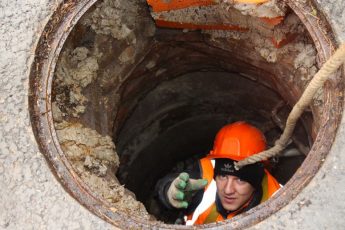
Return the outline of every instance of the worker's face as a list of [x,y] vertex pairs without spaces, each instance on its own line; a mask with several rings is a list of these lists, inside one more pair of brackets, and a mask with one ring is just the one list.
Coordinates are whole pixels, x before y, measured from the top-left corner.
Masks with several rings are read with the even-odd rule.
[[227,175],[217,175],[216,178],[217,191],[222,205],[227,211],[233,211],[239,208],[248,201],[252,194],[253,194],[254,190],[253,186],[247,182],[244,181],[235,176]]

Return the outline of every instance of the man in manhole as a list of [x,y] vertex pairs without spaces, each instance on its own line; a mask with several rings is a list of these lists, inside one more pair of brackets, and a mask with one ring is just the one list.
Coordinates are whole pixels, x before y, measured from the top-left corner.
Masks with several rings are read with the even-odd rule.
[[182,223],[188,225],[198,225],[216,222],[231,218],[252,208],[265,201],[275,193],[281,187],[276,180],[265,168],[262,162],[257,163],[245,166],[239,170],[234,169],[234,162],[242,160],[266,149],[266,141],[264,135],[255,127],[245,122],[237,122],[224,126],[217,134],[215,140],[213,149],[206,157],[201,159],[190,172],[184,172],[175,177],[168,176],[160,180],[157,185],[158,195],[160,201],[166,208],[175,209],[185,209],[183,220],[179,219],[178,223]]

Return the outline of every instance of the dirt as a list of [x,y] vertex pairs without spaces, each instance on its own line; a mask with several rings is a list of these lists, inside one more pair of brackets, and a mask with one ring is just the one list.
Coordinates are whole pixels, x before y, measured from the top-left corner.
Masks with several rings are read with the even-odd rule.
[[[295,39],[295,41],[281,48],[277,48],[272,42],[272,38],[278,43],[283,41],[293,34],[303,34],[306,32],[304,27],[296,15],[292,14],[286,15],[287,10],[285,2],[272,0],[262,4],[252,4],[234,3],[231,1],[221,1],[216,5],[191,7],[177,10],[160,12],[151,12],[153,18],[182,23],[190,23],[200,25],[234,25],[249,30],[244,32],[221,30],[203,30],[202,33],[209,34],[216,40],[218,38],[229,38],[237,40],[245,40],[250,43],[253,43],[256,51],[269,62],[274,63],[281,59],[278,57],[284,55],[292,50],[298,50],[298,52],[303,52],[299,42],[305,40],[302,36]],[[257,18],[273,18],[282,16],[286,17],[281,24],[276,26],[270,25],[261,21]],[[306,44],[307,50],[310,44]],[[297,46],[296,48],[291,46]]]
[[241,17],[240,15],[255,17],[260,17],[273,18],[281,16],[285,16],[286,12],[286,7],[285,3],[279,2],[274,0],[258,5],[256,4],[233,3],[230,1],[219,1],[219,3],[214,5],[204,6],[195,6],[171,11],[155,12],[151,12],[152,17],[155,19],[161,19],[169,21],[189,23],[197,24],[201,25],[206,24],[226,24],[237,25],[241,27],[247,27],[248,23],[248,17]]
[[94,192],[107,201],[108,201],[111,206],[130,215],[134,215],[139,216],[144,219],[152,219],[141,202],[136,201],[134,194],[130,192],[121,185],[115,176],[115,174],[119,166],[119,159],[115,150],[115,146],[110,136],[102,136],[94,130],[83,126],[83,125],[77,122],[69,122],[62,119],[61,111],[54,105],[55,110],[53,112],[56,130],[60,143],[62,149],[71,163],[75,171],[81,178]]
[[63,122],[56,124],[57,135],[60,141],[61,148],[67,156],[76,172],[87,185],[97,194],[107,201],[108,201],[111,206],[130,215],[134,215],[139,216],[144,219],[149,219],[150,217],[142,203],[135,200],[135,195],[124,188],[124,186],[119,183],[114,174],[117,170],[119,165],[119,159],[115,150],[115,146],[110,136],[102,136],[94,130],[83,127],[83,125],[76,123]]
[[123,12],[124,11],[131,11],[132,8],[134,12],[136,10],[131,6],[131,1],[111,0],[105,0],[98,4],[95,10],[91,14],[91,16],[81,22],[87,25],[91,25],[91,28],[98,34],[110,35],[114,38],[119,40],[127,38],[134,33],[133,32],[132,29],[130,29],[128,24],[123,20],[126,18],[122,17],[126,14],[118,14],[119,10]]
[[[142,38],[137,39],[139,25],[144,24],[140,20],[138,7],[136,1],[105,0],[96,4],[94,9],[84,15],[80,22],[82,26],[77,28],[82,31],[86,28],[91,28],[92,32],[81,35],[82,42],[75,43],[74,39],[68,40],[59,58],[55,73],[52,101],[52,108],[56,131],[62,149],[76,173],[95,194],[108,202],[111,207],[132,216],[137,216],[143,220],[154,219],[147,212],[143,204],[137,201],[134,194],[121,185],[115,175],[119,166],[119,158],[111,136],[100,133],[93,128],[87,127],[89,125],[84,118],[89,107],[96,103],[106,106],[114,101],[113,96],[101,96],[94,99],[93,94],[87,93],[90,89],[104,88],[114,84],[113,80],[115,71],[108,69],[109,73],[100,68],[105,67],[109,53],[113,55],[115,47],[119,55],[115,67],[111,64],[112,68],[122,69],[119,73],[118,78],[123,77],[126,64],[133,64],[138,57],[137,52],[143,49],[145,42],[136,43]],[[153,35],[154,31],[151,26],[146,26],[144,30],[145,38]],[[120,49],[114,46],[121,44]],[[115,92],[119,87],[113,87]]]
[[[224,40],[245,40],[247,44],[253,45],[253,49],[263,58],[270,63],[276,63],[283,62],[286,60],[293,59],[293,66],[295,69],[293,75],[287,76],[280,76],[285,78],[289,81],[294,81],[301,89],[305,88],[311,79],[316,73],[318,70],[316,56],[317,58],[317,52],[310,38],[307,37],[308,32],[299,19],[296,14],[288,14],[282,23],[273,27],[267,26],[254,20],[247,20],[247,25],[249,30],[245,32],[233,31],[207,30],[202,31],[203,33],[211,36],[209,40],[215,44],[219,44],[224,42]],[[323,102],[322,88],[315,97],[313,102],[315,106],[321,106]],[[280,48],[275,45],[280,43],[282,44]],[[284,44],[284,42],[288,39],[292,40]],[[275,40],[276,44],[271,41]]]
[[[88,186],[97,194],[108,202],[113,207],[130,215],[134,215],[147,220],[151,218],[142,203],[136,201],[134,194],[129,191],[122,185],[119,182],[115,176],[115,174],[119,166],[119,159],[115,150],[115,146],[110,136],[102,136],[94,130],[83,126],[83,125],[77,122],[65,122],[67,121],[58,122],[56,121],[55,126],[60,143],[62,149],[71,163],[75,171]],[[59,117],[58,111],[54,111],[54,117]]]
[[72,50],[67,48],[61,55],[56,70],[54,84],[59,86],[55,88],[53,96],[54,105],[53,109],[62,111],[58,118],[59,122],[64,117],[70,116],[78,118],[80,114],[85,112],[86,107],[85,107],[88,100],[82,93],[82,89],[89,85],[97,76],[98,65],[97,58],[102,54],[91,54],[87,48],[83,47],[78,47]]
[[272,0],[258,5],[254,4],[237,3],[233,4],[233,7],[238,10],[244,15],[248,15],[254,17],[262,17],[273,18],[281,16],[285,16],[286,12],[286,4],[282,1],[274,0]]

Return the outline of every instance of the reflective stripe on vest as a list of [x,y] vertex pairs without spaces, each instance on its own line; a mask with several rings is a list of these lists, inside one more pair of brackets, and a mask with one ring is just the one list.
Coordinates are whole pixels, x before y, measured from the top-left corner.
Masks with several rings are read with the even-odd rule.
[[[185,216],[186,225],[194,225],[210,223],[210,220],[220,221],[224,218],[219,214],[215,208],[215,203],[216,193],[217,189],[215,180],[213,179],[215,160],[211,160],[207,158],[204,158],[200,160],[201,171],[202,173],[202,178],[207,180],[209,182],[205,189],[202,200],[198,206],[192,214],[188,216]],[[262,183],[263,195],[260,203],[264,202],[278,191],[281,187],[274,177],[265,169],[265,174]],[[238,212],[228,215],[227,219],[229,219],[236,215]]]
[[[214,202],[215,204],[216,190],[216,183],[214,179],[213,178],[213,172],[215,161],[216,160],[211,160],[204,158],[200,160],[203,180],[204,179],[205,179],[209,182],[205,189],[202,200],[191,216],[186,221],[186,225],[193,225],[200,215],[206,211]],[[209,166],[211,165],[212,167]]]

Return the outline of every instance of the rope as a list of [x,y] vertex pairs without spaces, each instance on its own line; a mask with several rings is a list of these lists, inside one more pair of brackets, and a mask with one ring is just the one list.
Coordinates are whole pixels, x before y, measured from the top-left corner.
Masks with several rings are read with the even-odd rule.
[[265,160],[269,158],[277,155],[286,147],[288,142],[291,137],[298,119],[299,119],[302,114],[304,110],[311,102],[315,94],[319,88],[323,86],[324,83],[330,75],[338,69],[345,61],[345,42],[338,49],[330,58],[321,68],[316,74],[307,87],[303,93],[301,97],[295,105],[289,115],[287,119],[285,128],[282,134],[279,139],[275,142],[275,146],[267,150],[254,155],[235,163],[235,168],[239,169],[244,166]]

